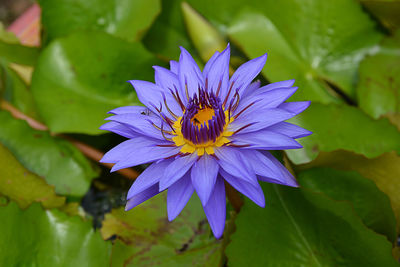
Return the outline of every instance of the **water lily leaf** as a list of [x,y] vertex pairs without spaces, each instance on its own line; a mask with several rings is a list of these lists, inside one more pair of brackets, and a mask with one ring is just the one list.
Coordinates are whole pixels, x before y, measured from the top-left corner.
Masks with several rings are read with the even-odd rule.
[[229,266],[378,266],[399,266],[391,253],[392,245],[384,236],[377,234],[365,226],[347,203],[336,201],[320,193],[314,193],[305,189],[298,189],[269,184],[264,184],[264,190],[267,200],[266,207],[263,209],[253,204],[247,198],[236,220],[236,231],[231,237],[231,241],[226,250]]
[[396,224],[396,220],[388,196],[378,189],[374,182],[365,178],[358,173],[353,171],[351,172],[341,171],[329,168],[314,168],[299,173],[297,177],[300,185],[315,192],[323,193],[335,200],[348,202],[354,209],[357,214],[366,226],[372,229],[376,232],[384,235],[393,243],[397,241]]
[[93,229],[90,222],[85,222],[78,216],[70,217],[56,209],[47,211],[43,210],[39,204],[34,204],[25,211],[19,209],[15,203],[11,202],[6,206],[0,208],[0,228],[4,229],[0,237],[0,266],[82,266],[82,264],[89,266],[109,266],[110,251],[111,244],[102,240],[100,234]]
[[225,30],[230,39],[247,54],[250,59],[259,56],[267,52],[269,56],[266,66],[263,71],[264,76],[272,82],[290,79],[296,79],[296,83],[301,89],[293,98],[300,100],[311,100],[325,103],[338,101],[334,93],[329,90],[328,82],[340,88],[349,98],[355,99],[354,86],[358,65],[363,56],[374,48],[381,38],[381,34],[376,29],[376,25],[362,9],[360,4],[355,1],[342,0],[336,1],[327,1],[309,0],[306,4],[301,0],[265,1],[221,1],[217,3],[210,1],[194,1],[189,1],[191,5],[212,22],[219,24],[221,29]]
[[112,265],[119,266],[213,266],[217,266],[221,260],[221,243],[210,236],[210,231],[207,223],[205,223],[205,217],[200,202],[197,198],[192,198],[183,211],[174,221],[168,223],[166,211],[166,194],[161,194],[147,201],[130,211],[126,212],[122,208],[113,210],[111,213],[106,215],[101,231],[103,238],[106,239],[116,234],[117,240],[113,246],[112,255]]
[[51,136],[48,132],[33,130],[25,121],[14,119],[8,112],[0,111],[0,142],[11,151],[14,156],[29,170],[38,175],[45,178],[48,184],[55,186],[55,190],[59,194],[75,196],[83,196],[89,188],[91,180],[96,177],[98,173],[87,159],[72,145],[68,142],[60,138]]
[[42,10],[42,17],[41,21],[45,35],[45,40],[50,40],[67,35],[76,31],[85,30],[100,30],[131,41],[140,40],[153,21],[160,11],[160,0],[91,0],[87,1],[73,0],[74,1],[66,0],[57,1],[45,0],[38,0]]
[[55,194],[54,187],[47,184],[44,179],[32,173],[26,169],[18,161],[4,146],[0,144],[0,195],[6,196],[17,203],[21,208],[25,208],[34,202],[40,202],[45,207],[50,208],[62,206],[65,202],[65,198]]
[[315,167],[328,167],[343,170],[352,170],[356,171],[365,177],[374,181],[380,190],[387,194],[389,197],[398,222],[400,221],[400,195],[397,193],[400,192],[400,157],[394,152],[390,153],[386,153],[378,157],[370,159],[358,154],[347,151],[340,150],[327,153],[328,152],[321,152],[315,160],[309,163],[296,167],[296,170],[299,171]]
[[361,109],[374,118],[378,118],[384,115],[390,115],[389,119],[400,128],[400,124],[390,118],[399,117],[400,115],[400,64],[400,30],[394,37],[384,40],[381,51],[375,55],[368,57],[361,62],[360,67],[359,82],[357,88],[358,103]]
[[75,34],[54,41],[42,52],[37,66],[33,75],[31,88],[41,116],[52,132],[68,132],[92,134],[105,133],[98,129],[104,122],[107,112],[112,109],[121,106],[140,104],[131,85],[125,82],[132,79],[147,80],[153,80],[154,72],[151,65],[160,65],[160,62],[139,43],[130,43],[101,32],[88,32]]
[[305,147],[300,149],[286,151],[290,159],[296,164],[307,163],[314,159],[322,151],[328,152],[340,149],[348,150],[360,154],[362,154],[369,158],[374,158],[386,152],[395,151],[400,154],[400,132],[386,119],[374,120],[357,108],[346,105],[326,105],[318,103],[312,103],[308,109],[299,115],[289,121],[305,128],[313,132],[313,134],[305,138],[300,139],[299,142]]

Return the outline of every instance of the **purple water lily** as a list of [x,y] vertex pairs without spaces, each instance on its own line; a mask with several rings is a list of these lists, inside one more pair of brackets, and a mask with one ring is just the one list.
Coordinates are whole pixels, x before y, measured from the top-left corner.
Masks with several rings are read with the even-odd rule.
[[214,235],[217,239],[222,236],[225,224],[226,206],[225,183],[229,184],[260,206],[265,207],[264,195],[258,181],[263,181],[297,187],[297,182],[281,163],[267,151],[299,148],[303,147],[294,139],[310,135],[309,131],[284,121],[302,112],[309,106],[310,102],[285,102],[296,90],[293,80],[279,82],[260,87],[259,81],[252,82],[262,69],[266,61],[267,54],[249,61],[240,66],[233,75],[229,78],[230,45],[222,52],[216,52],[207,63],[202,72],[188,52],[182,47],[179,62],[170,61],[170,70],[155,65],[155,84],[147,81],[131,80],[139,99],[146,107],[134,106],[120,107],[109,112],[115,114],[101,128],[118,134],[129,139],[107,152],[101,161],[107,163],[115,163],[112,171],[147,163],[153,162],[136,180],[128,192],[126,210],[131,209],[148,199],[167,189],[167,207],[169,220],[173,220],[179,214],[195,191],[199,197]]

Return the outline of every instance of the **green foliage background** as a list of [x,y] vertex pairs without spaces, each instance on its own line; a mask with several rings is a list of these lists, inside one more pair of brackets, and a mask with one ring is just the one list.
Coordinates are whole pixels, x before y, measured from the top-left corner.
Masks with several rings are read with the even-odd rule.
[[[15,36],[0,27],[0,98],[2,102],[0,113],[0,266],[399,266],[398,240],[400,212],[400,9],[400,2],[395,0],[279,0],[222,0],[218,1],[142,0],[40,0],[42,30],[40,47],[28,47],[21,45]],[[232,70],[248,59],[269,53],[267,64],[258,78],[265,84],[294,78],[299,89],[290,100],[312,100],[310,108],[291,121],[315,133],[300,140],[303,149],[281,152],[276,154],[296,176],[301,188],[291,188],[270,184],[262,184],[267,201],[264,210],[245,198],[240,212],[236,213],[229,204],[225,233],[222,240],[214,240],[197,196],[192,198],[180,216],[173,223],[167,220],[165,194],[161,194],[126,213],[123,209],[125,195],[132,182],[118,174],[109,174],[108,169],[89,159],[71,142],[71,138],[104,152],[122,141],[120,137],[99,130],[108,110],[124,105],[141,105],[133,89],[125,81],[131,79],[153,80],[153,65],[168,66],[168,60],[179,58],[179,45],[187,48],[201,67],[214,51],[223,49],[229,41],[232,47]],[[12,105],[27,116],[44,124],[48,130],[33,129],[26,121],[13,117],[4,103]],[[146,166],[137,166],[136,171],[141,172]]]

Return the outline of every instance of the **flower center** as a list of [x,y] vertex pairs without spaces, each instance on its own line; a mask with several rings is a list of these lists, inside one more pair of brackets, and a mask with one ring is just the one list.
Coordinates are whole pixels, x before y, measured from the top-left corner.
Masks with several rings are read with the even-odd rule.
[[183,116],[177,119],[173,126],[177,135],[173,139],[173,140],[177,146],[183,146],[180,152],[187,153],[192,153],[197,150],[199,155],[206,153],[210,154],[214,153],[213,147],[221,146],[229,142],[229,141],[226,137],[231,135],[232,133],[226,131],[226,129],[228,118],[226,113],[223,108],[221,100],[211,92],[199,89],[199,93],[194,95],[194,97],[189,99],[189,102],[186,107]]

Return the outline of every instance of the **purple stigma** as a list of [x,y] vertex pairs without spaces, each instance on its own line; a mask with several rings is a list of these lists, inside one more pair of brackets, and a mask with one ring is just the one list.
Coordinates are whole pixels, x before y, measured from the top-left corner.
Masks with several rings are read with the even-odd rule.
[[[185,139],[190,141],[194,144],[204,144],[210,141],[215,142],[218,137],[222,134],[226,122],[221,100],[212,92],[208,92],[200,88],[199,87],[198,93],[194,94],[193,98],[190,98],[186,108],[186,110],[181,121],[182,128],[181,129],[182,134]],[[198,118],[200,112],[213,112],[213,113],[210,119],[206,121],[199,121]]]

